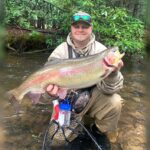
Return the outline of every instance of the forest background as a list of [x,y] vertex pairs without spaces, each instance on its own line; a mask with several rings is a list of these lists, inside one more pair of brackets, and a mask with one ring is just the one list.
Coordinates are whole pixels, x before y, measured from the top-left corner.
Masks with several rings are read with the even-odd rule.
[[[115,46],[119,46],[120,50],[125,52],[130,55],[140,54],[140,56],[144,56],[145,52],[144,50],[145,46],[146,29],[148,25],[146,13],[147,1],[143,0],[88,0],[84,1],[80,0],[64,0],[60,2],[59,0],[5,0],[5,2],[1,2],[1,14],[2,25],[5,32],[1,32],[1,39],[5,39],[4,46],[7,51],[11,53],[20,54],[36,52],[45,51],[51,52],[57,45],[66,40],[66,36],[70,31],[70,26],[71,18],[72,14],[80,10],[91,14],[93,21],[94,32],[96,36],[96,40],[101,42],[108,47]],[[0,56],[3,56],[5,52],[0,51]]]

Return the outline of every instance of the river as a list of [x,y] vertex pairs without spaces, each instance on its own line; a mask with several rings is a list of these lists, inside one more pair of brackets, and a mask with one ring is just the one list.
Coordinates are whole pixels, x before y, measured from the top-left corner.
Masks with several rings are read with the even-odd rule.
[[[11,55],[6,58],[4,63],[1,67],[0,74],[0,107],[1,113],[0,120],[1,124],[0,129],[0,149],[5,150],[40,150],[42,145],[43,138],[45,129],[47,128],[49,119],[50,119],[51,106],[47,105],[32,105],[30,101],[26,97],[23,101],[21,108],[22,112],[20,116],[16,116],[13,107],[9,103],[3,96],[7,91],[16,87],[30,74],[41,67],[47,60],[48,54],[35,54],[37,55],[15,56]],[[125,100],[118,126],[118,133],[117,142],[112,145],[114,150],[146,150],[146,133],[147,131],[145,126],[146,120],[145,113],[146,109],[145,82],[145,70],[144,65],[138,62],[133,62],[130,60],[126,60],[125,67],[121,70],[125,78],[124,84],[124,88],[120,92],[121,95]]]

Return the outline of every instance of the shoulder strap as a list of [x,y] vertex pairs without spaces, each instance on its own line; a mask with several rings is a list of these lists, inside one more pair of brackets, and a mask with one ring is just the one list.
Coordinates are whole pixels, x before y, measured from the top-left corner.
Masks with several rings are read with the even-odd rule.
[[68,58],[73,58],[72,49],[72,48],[67,42],[68,48]]
[[74,50],[73,49],[67,42],[68,48],[68,58],[73,58],[73,50],[77,59],[78,58],[81,56]]

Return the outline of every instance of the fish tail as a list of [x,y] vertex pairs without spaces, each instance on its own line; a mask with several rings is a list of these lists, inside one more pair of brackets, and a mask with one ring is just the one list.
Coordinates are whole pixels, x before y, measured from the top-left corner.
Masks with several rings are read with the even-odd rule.
[[20,104],[21,102],[21,97],[20,92],[18,88],[14,88],[16,89],[11,90],[6,93],[6,95],[9,100],[13,98],[14,97]]
[[17,114],[19,113],[20,109],[20,105],[18,99],[17,100],[18,95],[16,91],[16,89],[12,89],[14,90],[11,90],[6,93],[6,97],[8,98],[10,102],[13,106]]
[[16,100],[17,98],[17,94],[16,89],[12,89],[14,90],[11,90],[6,93],[6,96],[10,101],[14,96]]
[[19,102],[14,98],[16,97],[12,97],[10,100],[10,102],[13,106],[16,112],[16,114],[19,114],[20,110],[21,110]]

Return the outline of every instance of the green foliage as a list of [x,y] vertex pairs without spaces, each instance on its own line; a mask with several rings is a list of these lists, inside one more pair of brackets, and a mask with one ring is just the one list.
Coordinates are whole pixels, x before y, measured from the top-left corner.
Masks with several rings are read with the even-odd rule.
[[[55,30],[60,33],[65,35],[65,37],[61,36],[52,36],[49,40],[49,37],[45,42],[50,46],[58,44],[65,40],[66,34],[70,32],[70,28],[71,18],[72,14],[80,10],[91,14],[93,21],[93,30],[96,35],[96,39],[104,44],[109,47],[115,45],[119,46],[120,50],[127,52],[131,54],[137,53],[142,54],[144,51],[144,41],[143,43],[144,26],[143,22],[131,16],[125,8],[110,7],[110,5],[108,5],[108,1],[104,0],[85,0],[87,1],[79,0],[64,0],[60,2],[59,0],[32,0],[28,1],[26,0],[12,1],[6,0],[6,15],[5,24],[15,25],[27,28],[34,28],[33,22],[41,21],[47,26],[49,30]],[[33,31],[31,36],[38,36]]]
[[46,45],[47,43],[48,47],[52,48],[53,47],[54,48],[58,46],[60,44],[65,41],[66,37],[61,37],[57,35],[53,36],[55,35],[51,36],[48,36],[46,40]]
[[[70,26],[70,22],[69,18],[67,18],[67,16],[71,17],[72,14],[78,10],[81,10],[90,13],[92,17],[93,21],[93,30],[96,35],[97,40],[102,42],[104,44],[109,47],[114,46],[119,46],[120,50],[123,51],[133,54],[135,53],[142,54],[144,53],[144,44],[143,40],[144,30],[144,23],[138,19],[135,18],[130,15],[129,15],[127,10],[123,8],[121,8],[106,6],[104,1],[101,0],[93,2],[92,0],[82,1],[78,0],[75,5],[79,7],[74,7],[74,5],[69,7],[72,11],[69,15],[68,14],[63,14],[63,17],[68,19],[64,20],[63,24],[61,27],[61,31],[67,32]],[[63,8],[64,8],[62,4],[61,6]],[[67,0],[66,0],[66,2],[67,4]]]
[[101,39],[102,43],[105,43],[105,45],[110,46],[116,45],[119,46],[122,51],[125,51],[131,53],[143,53],[144,45],[143,39],[144,31],[144,27],[143,23],[139,20],[128,15],[127,11],[125,9],[119,8],[112,9],[111,7],[101,7],[100,11],[95,12],[94,16],[95,18],[94,23],[93,21],[94,29],[95,33],[98,33],[97,37],[99,38],[97,39]]
[[29,35],[30,38],[34,40],[37,40],[39,38],[40,34],[40,33],[36,31],[32,31]]
[[6,10],[5,23],[6,25],[10,25],[23,27],[29,29],[27,28],[31,28],[31,25],[29,19],[29,14],[31,11],[31,9],[29,5],[29,2],[25,0],[19,1],[14,1],[10,0],[12,1],[7,0],[6,3],[6,8],[5,12]]

